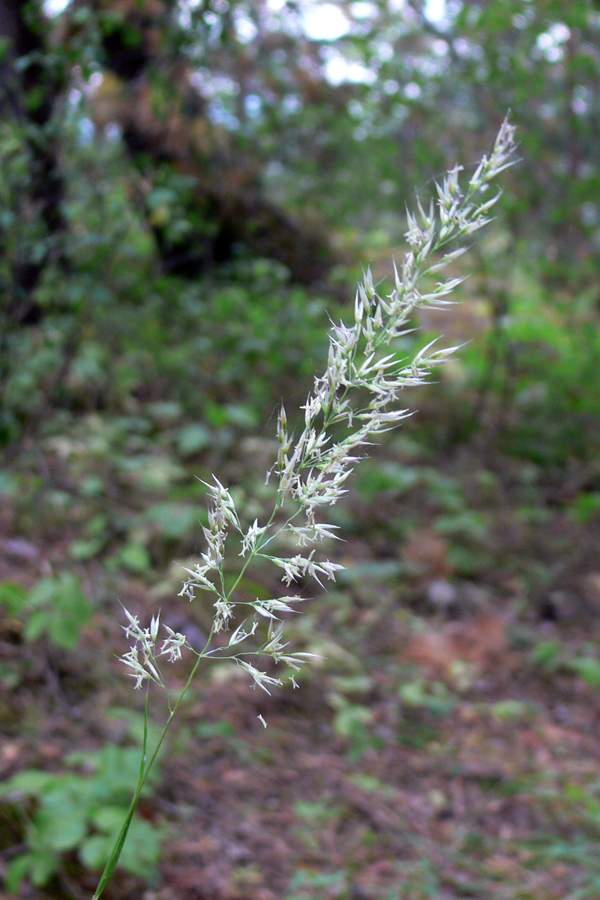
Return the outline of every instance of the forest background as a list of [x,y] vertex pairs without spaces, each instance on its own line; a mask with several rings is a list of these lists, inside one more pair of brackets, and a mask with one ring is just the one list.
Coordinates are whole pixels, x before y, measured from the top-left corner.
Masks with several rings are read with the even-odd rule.
[[[326,361],[328,321],[351,316],[356,281],[369,264],[377,281],[390,278],[417,194],[426,204],[446,169],[461,162],[468,178],[508,111],[518,133],[520,164],[504,173],[496,219],[453,268],[465,276],[461,305],[415,318],[417,329],[394,347],[404,357],[435,336],[464,346],[430,386],[406,393],[415,415],[361,463],[347,500],[333,512],[345,540],[327,553],[348,568],[328,593],[306,587],[305,611],[291,626],[295,643],[323,658],[302,671],[299,691],[252,692],[236,666],[208,668],[143,798],[118,875],[105,896],[188,900],[592,899],[600,894],[599,688],[600,364],[600,9],[594,0],[393,0],[254,0],[0,1],[0,685],[0,886],[25,899],[90,897],[129,799],[139,761],[143,704],[114,656],[127,650],[119,600],[147,622],[161,608],[165,623],[200,644],[212,612],[178,597],[185,566],[203,550],[200,522],[206,523],[204,481],[215,472],[254,517],[270,499],[263,475],[273,460],[278,405],[298,410]],[[260,571],[239,586],[251,598],[278,590],[271,573]]]

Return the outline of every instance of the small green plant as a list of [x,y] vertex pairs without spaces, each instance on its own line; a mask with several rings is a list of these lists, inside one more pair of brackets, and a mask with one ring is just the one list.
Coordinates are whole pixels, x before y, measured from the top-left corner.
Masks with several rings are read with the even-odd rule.
[[[132,644],[122,659],[137,687],[156,685],[164,691],[170,712],[154,750],[148,750],[146,733],[135,793],[93,898],[100,897],[122,855],[138,801],[168,731],[203,660],[232,660],[248,675],[254,687],[269,692],[285,683],[298,688],[295,676],[311,654],[290,649],[284,637],[283,617],[294,612],[303,597],[290,591],[312,577],[321,586],[324,580],[334,581],[344,566],[316,554],[317,549],[337,537],[335,526],[322,521],[323,510],[335,504],[346,493],[345,482],[375,439],[398,426],[410,413],[398,406],[402,390],[424,384],[433,369],[449,359],[456,348],[435,349],[432,341],[407,360],[402,339],[411,328],[411,317],[418,308],[443,307],[463,278],[435,278],[467,249],[459,246],[435,261],[430,257],[457,238],[465,238],[486,225],[500,194],[488,195],[491,180],[513,163],[514,129],[506,120],[501,126],[491,156],[484,156],[463,193],[459,183],[460,166],[453,167],[437,190],[437,203],[431,202],[427,211],[419,204],[419,217],[408,214],[408,246],[389,297],[380,296],[368,270],[356,293],[353,325],[331,325],[327,370],[317,378],[302,408],[304,427],[296,434],[282,405],[277,422],[278,452],[266,479],[273,485],[273,509],[263,524],[238,510],[232,493],[215,477],[207,486],[212,502],[204,532],[207,547],[200,562],[191,569],[180,594],[193,601],[197,592],[205,592],[213,599],[214,617],[204,647],[196,650],[183,635],[166,626],[159,643],[160,616],[156,614],[146,628],[128,610],[125,631]],[[281,597],[248,599],[244,591],[238,591],[254,562],[278,568],[288,593]],[[175,663],[185,650],[194,660],[189,676],[179,695],[173,696],[162,673],[163,658]],[[238,557],[233,567],[229,561],[232,549]],[[368,710],[360,707],[361,726]],[[269,661],[268,667],[259,668],[261,659]],[[279,665],[282,677],[273,673]]]
[[[70,766],[90,770],[87,774],[71,771],[57,775],[34,769],[25,770],[17,774],[0,788],[0,795],[12,800],[19,808],[24,822],[27,851],[13,858],[7,869],[5,880],[9,891],[16,892],[25,877],[37,886],[42,886],[62,868],[65,854],[74,853],[83,865],[93,868],[103,867],[109,858],[115,833],[128,810],[130,789],[139,769],[139,748],[108,744],[98,751],[73,753],[66,759]],[[131,821],[130,838],[118,862],[124,870],[147,879],[159,859],[162,829],[136,816]]]
[[600,660],[593,656],[586,655],[573,658],[568,664],[568,669],[576,674],[591,686],[596,688],[600,687]]
[[26,640],[33,641],[45,634],[55,646],[65,650],[73,649],[79,641],[81,631],[89,621],[92,613],[92,607],[85,595],[79,578],[72,573],[66,572],[56,576],[50,576],[40,579],[29,592],[20,584],[7,581],[0,583],[0,603],[10,615],[24,622],[23,634]]
[[44,633],[59,648],[67,650],[74,648],[78,643],[81,631],[91,618],[92,608],[83,591],[79,578],[72,573],[66,572],[56,576],[49,576],[42,579],[34,586],[27,596],[25,611],[26,621],[24,632],[26,639],[32,641]]

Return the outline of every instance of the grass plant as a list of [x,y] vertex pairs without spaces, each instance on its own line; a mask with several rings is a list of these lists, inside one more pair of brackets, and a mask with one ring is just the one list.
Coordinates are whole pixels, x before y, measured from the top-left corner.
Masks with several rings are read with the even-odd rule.
[[[141,792],[166,736],[203,660],[231,660],[247,674],[253,685],[269,693],[287,680],[297,688],[296,675],[311,654],[291,649],[284,635],[284,619],[301,603],[300,584],[310,578],[320,583],[334,581],[342,566],[316,551],[337,537],[336,527],[324,521],[324,511],[344,496],[348,477],[378,437],[397,427],[410,413],[399,404],[402,390],[424,384],[434,368],[451,358],[457,347],[439,349],[434,340],[408,360],[402,357],[395,344],[412,329],[412,316],[417,309],[446,307],[463,278],[433,279],[468,249],[459,243],[491,221],[490,212],[502,194],[490,190],[493,179],[514,162],[514,127],[503,121],[490,156],[484,156],[463,190],[460,184],[461,166],[455,166],[437,187],[437,197],[426,209],[418,201],[418,214],[407,213],[409,247],[395,273],[395,285],[387,298],[380,295],[368,269],[357,289],[353,325],[331,324],[327,370],[317,377],[303,407],[304,426],[298,435],[294,433],[283,405],[279,411],[277,427],[278,453],[266,479],[274,486],[274,506],[265,521],[247,521],[228,488],[214,476],[207,488],[212,502],[204,532],[206,550],[188,575],[180,594],[193,601],[199,592],[212,598],[214,614],[207,640],[201,649],[194,648],[185,636],[162,624],[157,613],[147,627],[126,610],[126,635],[133,642],[122,658],[137,689],[154,684],[166,694],[169,713],[155,747],[149,747],[145,728],[142,755],[134,795],[93,898],[101,895],[119,861]],[[237,590],[253,563],[267,561],[279,569],[285,589],[281,596],[252,600],[239,598]],[[176,663],[185,651],[195,658],[188,679],[177,695],[172,694],[163,673],[164,661]],[[238,554],[237,572],[231,575],[230,555]],[[282,676],[272,674],[279,665]]]

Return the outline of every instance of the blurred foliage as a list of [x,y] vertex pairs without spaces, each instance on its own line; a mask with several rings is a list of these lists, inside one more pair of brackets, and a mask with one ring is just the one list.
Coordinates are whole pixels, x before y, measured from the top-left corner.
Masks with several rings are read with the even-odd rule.
[[498,251],[491,247],[482,261],[482,293],[490,297],[491,339],[502,359],[490,375],[479,346],[471,350],[464,363],[509,405],[507,449],[552,463],[583,453],[598,416],[597,393],[587,388],[597,362],[598,287],[594,276],[600,221],[597,202],[600,174],[593,138],[598,126],[598,15],[588,0],[565,5],[549,0],[534,5],[515,0],[462,4],[450,0],[435,14],[427,4],[351,3],[277,4],[216,0],[182,8],[166,0],[88,4],[72,0],[59,16],[39,1],[12,7],[4,64],[10,77],[0,101],[5,113],[0,143],[3,171],[0,281],[5,299],[0,314],[0,437],[6,444],[48,422],[49,410],[129,412],[150,401],[179,403],[189,426],[179,437],[182,451],[203,449],[212,428],[255,429],[281,393],[280,382],[292,374],[308,380],[323,346],[323,306],[292,283],[324,280],[314,241],[317,227],[320,242],[366,256],[401,236],[404,204],[416,186],[426,184],[456,158],[469,160],[488,141],[508,107],[519,130],[523,161],[510,175],[507,209],[510,253],[521,267],[507,261],[501,310],[489,274]]
[[[470,160],[487,144],[508,107],[518,128],[523,162],[509,174],[503,251],[491,239],[476,267],[490,322],[488,355],[477,342],[463,358],[473,384],[501,399],[504,449],[551,464],[593,452],[599,408],[590,380],[598,361],[599,166],[593,143],[598,124],[599,19],[590,0],[568,4],[511,0],[463,4],[449,0],[436,12],[426,3],[249,3],[244,0],[207,0],[184,9],[168,0],[87,4],[74,0],[58,15],[39,1],[8,6],[0,152],[4,175],[1,198],[0,439],[5,445],[48,426],[51,410],[147,415],[148,403],[178,403],[184,420],[178,440],[182,454],[203,451],[221,429],[256,430],[294,378],[309,380],[324,348],[323,288],[330,271],[328,309],[349,272],[332,262],[377,255],[402,236],[404,203],[456,159]],[[483,425],[476,416],[465,433]],[[502,258],[501,282],[494,269]]]
[[[71,770],[58,775],[35,769],[23,770],[2,785],[1,795],[20,805],[23,819],[27,852],[14,856],[6,872],[6,886],[11,893],[16,893],[22,880],[26,877],[36,886],[45,885],[63,865],[65,854],[76,852],[79,862],[92,869],[104,868],[112,848],[115,834],[121,826],[129,807],[131,787],[136,781],[139,768],[139,748],[108,744],[96,751],[72,753],[68,760]],[[160,854],[161,828],[136,814],[132,823],[130,838],[120,860],[123,869],[148,880]],[[86,775],[72,770],[75,766],[89,769]]]
[[44,633],[55,646],[68,650],[76,646],[79,640],[81,630],[89,620],[91,613],[91,607],[82,590],[80,580],[71,572],[63,572],[60,576],[42,578],[27,595],[24,606],[26,618],[24,633],[26,640],[34,640]]
[[[0,0],[0,420],[2,532],[28,536],[34,544],[0,547],[15,563],[0,583],[0,628],[28,659],[20,666],[2,660],[0,679],[10,689],[31,678],[30,640],[74,652],[120,576],[152,585],[153,599],[177,594],[182,569],[171,560],[198,553],[203,479],[224,459],[249,514],[260,516],[263,472],[271,465],[274,411],[284,397],[289,410],[301,406],[327,351],[326,320],[349,316],[359,260],[371,264],[377,279],[390,275],[390,249],[400,246],[415,189],[427,200],[439,175],[460,159],[467,169],[491,141],[508,109],[517,128],[522,163],[507,173],[498,220],[480,245],[461,260],[455,275],[469,274],[463,313],[414,324],[465,347],[417,402],[421,411],[389,445],[389,454],[359,467],[353,511],[333,510],[348,539],[351,566],[322,614],[308,613],[297,627],[311,650],[331,659],[324,708],[348,764],[371,758],[386,737],[371,709],[376,684],[361,651],[405,597],[442,617],[462,607],[461,583],[488,579],[528,615],[539,606],[551,620],[565,599],[556,587],[565,524],[593,528],[600,509],[599,451],[600,161],[596,145],[600,122],[600,15],[594,0],[490,0],[427,2],[275,0],[98,0],[63,3]],[[63,776],[27,769],[2,788],[20,811],[25,852],[11,859],[6,881],[44,883],[68,862],[101,866],[136,766],[133,748],[109,744],[93,755],[72,757]],[[441,673],[414,666],[393,675],[394,740],[414,749],[428,747],[471,687],[478,667],[451,669]],[[529,641],[532,671],[598,689],[600,666],[593,646],[573,651],[557,638]],[[336,865],[319,871],[300,866],[290,884],[289,899],[347,895],[350,876]],[[143,879],[158,860],[159,827],[140,818],[122,864]],[[443,890],[428,861],[405,863],[389,897],[436,897]],[[578,850],[550,835],[531,851],[541,869],[576,852],[597,881],[597,862],[585,841]],[[307,800],[294,808],[302,830],[344,819],[344,808]],[[504,724],[528,719],[532,710],[520,700],[506,698],[488,706],[494,719]],[[465,440],[480,453],[479,469],[450,471],[445,462]],[[229,734],[230,723],[196,727],[202,738]],[[93,610],[82,571],[103,585]],[[362,773],[361,790],[385,791],[384,783]],[[547,549],[536,546],[536,528],[549,522]],[[27,561],[36,571],[24,588],[16,576]],[[404,355],[427,336],[410,336],[395,350]],[[590,798],[582,822],[598,820],[597,800]],[[185,625],[201,640],[203,614]],[[443,634],[436,647],[455,652],[451,634]],[[567,784],[560,801],[581,802]],[[257,596],[268,587],[257,582],[246,587]],[[357,645],[361,659],[341,649]],[[568,471],[569,485],[554,488]]]

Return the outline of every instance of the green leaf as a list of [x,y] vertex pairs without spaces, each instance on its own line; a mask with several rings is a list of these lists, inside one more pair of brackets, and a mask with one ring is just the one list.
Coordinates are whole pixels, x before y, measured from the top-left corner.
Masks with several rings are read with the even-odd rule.
[[[132,784],[136,782],[142,754],[138,747],[121,747],[115,744],[107,744],[100,750],[87,755],[87,761],[92,763],[96,768],[94,782],[97,797],[107,799],[113,804],[129,802]],[[157,770],[153,770],[148,777],[148,783],[152,783],[158,776]]]
[[91,868],[99,868],[105,865],[108,859],[112,843],[111,837],[106,835],[93,835],[84,841],[79,848],[79,856],[82,862],[87,866]]
[[58,869],[60,865],[60,859],[59,855],[51,851],[43,851],[32,854],[31,864],[29,868],[31,880],[35,886],[43,886]]
[[362,734],[365,725],[371,722],[373,717],[371,710],[366,707],[360,705],[348,704],[337,711],[333,722],[335,731],[340,735],[346,737],[354,737],[358,734]]
[[119,861],[121,866],[134,874],[147,879],[149,874],[148,869],[156,864],[160,857],[162,831],[150,823],[134,817],[129,830],[128,838],[123,847]]
[[30,591],[27,598],[28,602],[31,606],[41,606],[52,601],[56,593],[57,579],[53,577],[47,577],[39,580]]
[[124,567],[132,572],[139,573],[149,570],[151,567],[151,560],[148,550],[143,545],[135,543],[127,543],[121,550],[119,554],[119,560]]
[[551,668],[557,660],[560,650],[560,644],[556,641],[538,641],[532,650],[530,657],[533,664],[546,668]]
[[105,488],[102,478],[92,474],[85,477],[82,481],[79,489],[81,494],[85,497],[96,497],[102,495]]
[[34,864],[35,858],[33,853],[27,853],[16,857],[9,863],[4,877],[5,885],[10,893],[17,893],[20,884],[24,877],[31,872]]
[[392,491],[398,493],[403,493],[419,482],[421,476],[419,470],[413,467],[403,466],[397,463],[389,462],[388,463],[378,464],[371,463],[365,466],[358,473],[356,486],[359,493],[366,500],[372,500],[384,491]]
[[63,649],[72,649],[78,642],[81,629],[88,621],[92,612],[92,607],[83,593],[79,579],[73,573],[65,572],[60,576],[41,579],[30,592],[27,599],[30,605],[35,608],[25,625],[24,634],[26,639],[32,641],[44,633],[58,646]]
[[570,515],[576,521],[584,524],[589,521],[600,512],[600,492],[581,492],[573,501],[570,507]]
[[415,708],[423,708],[436,715],[446,715],[454,709],[456,701],[443,682],[419,679],[406,682],[399,687],[399,694],[402,700],[407,706]]
[[436,531],[442,535],[451,536],[461,536],[481,539],[485,537],[486,533],[486,525],[485,520],[481,513],[470,510],[465,510],[454,513],[438,516],[435,520],[434,526]]
[[421,470],[422,477],[427,485],[429,496],[442,508],[450,512],[457,512],[464,509],[465,503],[461,487],[455,479],[442,475],[434,468],[427,467]]
[[174,539],[180,538],[198,526],[199,515],[196,507],[189,504],[166,502],[153,504],[146,512],[143,518],[147,521],[157,526],[164,537]]
[[356,773],[348,778],[361,789],[370,792],[378,793],[390,798],[398,798],[398,791],[393,786],[371,775],[364,773]]
[[102,538],[92,538],[73,541],[70,545],[68,551],[71,558],[75,560],[87,560],[96,557],[100,553],[104,546],[105,542]]
[[51,617],[46,610],[40,610],[31,615],[24,628],[24,636],[27,641],[34,641],[42,634],[46,632],[51,622]]
[[121,825],[127,813],[127,808],[121,805],[117,806],[103,806],[93,814],[91,821],[99,830],[106,833],[113,834]]
[[52,783],[57,781],[57,776],[41,770],[33,769],[29,769],[17,773],[11,779],[0,785],[0,796],[5,796],[13,793],[22,795],[28,797],[34,797],[39,795],[46,791]]
[[581,657],[583,658],[573,659],[569,664],[569,668],[574,672],[581,677],[590,685],[594,687],[600,687],[600,661],[592,657]]
[[49,623],[48,633],[51,640],[57,647],[66,650],[70,650],[76,647],[78,643],[80,635],[80,623],[76,620],[65,617],[57,617]]
[[[128,728],[128,732],[132,739],[141,747],[144,741],[144,734],[147,733],[148,743],[152,746],[156,745],[159,739],[161,729],[158,725],[151,722],[145,723],[143,713],[134,711],[126,707],[111,707],[106,714],[121,720],[127,724]],[[129,753],[131,748],[127,748]]]
[[250,430],[256,429],[258,425],[258,417],[256,411],[248,404],[227,404],[224,409],[227,422],[241,429]]
[[182,456],[190,456],[210,446],[213,440],[211,432],[207,427],[198,423],[184,426],[178,430],[176,439],[177,447]]
[[146,410],[151,418],[159,424],[165,426],[182,417],[183,411],[181,405],[177,401],[159,401],[150,403],[146,406]]
[[67,790],[58,789],[54,792],[43,797],[43,803],[33,821],[43,845],[58,852],[68,850],[77,846],[86,834],[86,827],[87,809],[81,802],[81,798],[74,796]]
[[2,581],[0,584],[0,604],[4,605],[10,615],[16,615],[20,613],[26,602],[27,596],[27,592],[24,586],[16,582],[8,581]]
[[237,733],[236,729],[231,723],[223,721],[225,722],[204,723],[206,722],[200,723],[193,729],[198,736],[209,738],[219,736],[235,736]]

